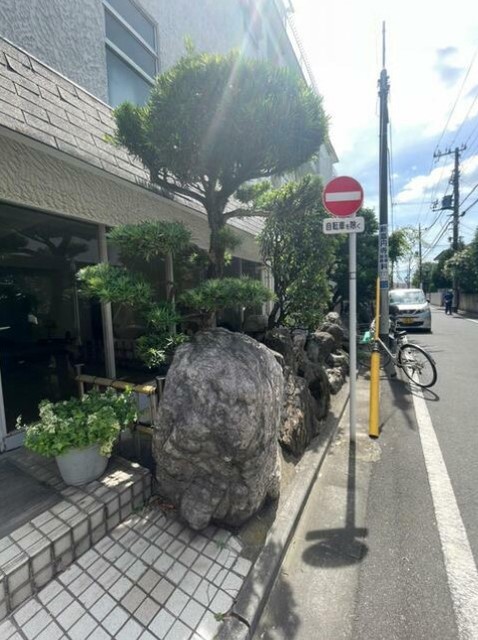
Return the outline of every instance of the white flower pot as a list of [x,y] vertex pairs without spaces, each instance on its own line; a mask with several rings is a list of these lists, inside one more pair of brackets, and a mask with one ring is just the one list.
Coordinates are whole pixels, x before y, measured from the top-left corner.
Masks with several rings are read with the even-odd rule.
[[85,484],[94,480],[101,476],[106,469],[109,458],[100,454],[100,445],[97,443],[84,448],[78,448],[72,449],[63,454],[56,456],[56,461],[61,475],[66,484],[76,486]]

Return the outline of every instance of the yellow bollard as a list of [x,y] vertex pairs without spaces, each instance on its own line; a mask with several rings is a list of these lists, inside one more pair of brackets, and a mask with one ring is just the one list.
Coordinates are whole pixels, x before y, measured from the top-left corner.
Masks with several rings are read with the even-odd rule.
[[379,437],[379,406],[380,384],[380,351],[377,340],[379,333],[379,320],[380,298],[380,281],[377,277],[376,290],[376,308],[374,334],[374,344],[371,356],[370,381],[370,404],[369,427],[369,437]]
[[380,352],[377,346],[374,345],[371,357],[370,380],[370,404],[369,427],[369,437],[379,437],[379,396],[380,374]]

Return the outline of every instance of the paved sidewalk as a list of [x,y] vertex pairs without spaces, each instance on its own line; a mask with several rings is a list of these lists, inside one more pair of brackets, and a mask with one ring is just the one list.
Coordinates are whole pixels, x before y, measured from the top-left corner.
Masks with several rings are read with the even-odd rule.
[[[51,582],[40,590],[0,623],[0,640],[57,640],[64,637],[73,640],[102,640],[110,638],[121,640],[244,640],[251,637],[271,589],[294,530],[325,456],[332,438],[347,406],[348,385],[334,397],[329,415],[320,433],[294,468],[290,482],[283,487],[278,503],[272,507],[272,522],[266,526],[267,514],[258,514],[256,518],[267,531],[265,538],[257,530],[241,536],[245,545],[228,531],[211,526],[201,532],[194,532],[181,522],[173,511],[162,511],[158,502],[131,515],[131,508],[139,508],[130,500],[122,522],[110,530],[103,531],[101,539]],[[257,557],[253,565],[249,557]]]
[[62,638],[77,640],[101,640],[114,637],[119,640],[155,639],[176,640],[212,640],[220,627],[224,614],[229,611],[251,567],[251,562],[241,556],[241,543],[227,531],[211,527],[200,533],[193,532],[178,520],[175,515],[152,509],[145,513],[132,515],[83,555],[72,565],[0,624],[0,640],[56,640]]

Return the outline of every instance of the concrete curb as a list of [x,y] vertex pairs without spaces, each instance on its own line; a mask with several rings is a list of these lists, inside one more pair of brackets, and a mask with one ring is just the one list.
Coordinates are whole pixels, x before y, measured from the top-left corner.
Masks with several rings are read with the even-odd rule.
[[331,443],[343,416],[349,397],[349,389],[347,383],[334,398],[334,413],[328,416],[323,430],[311,444],[296,467],[296,478],[288,495],[278,512],[273,524],[268,532],[264,546],[245,581],[231,610],[215,637],[215,640],[251,640],[280,568],[287,549]]

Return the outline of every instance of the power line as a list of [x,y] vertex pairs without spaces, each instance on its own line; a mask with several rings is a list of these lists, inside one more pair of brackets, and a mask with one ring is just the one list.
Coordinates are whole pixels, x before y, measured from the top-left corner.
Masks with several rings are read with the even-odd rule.
[[444,128],[435,149],[435,154],[437,151],[440,143],[447,129],[458,102],[461,96],[463,89],[472,67],[475,59],[478,52],[478,47],[474,53],[471,61],[464,78],[454,104],[449,114]]
[[476,184],[464,199],[461,201],[460,206],[461,207],[464,203],[478,187],[478,184]]
[[[444,128],[436,145],[431,166],[428,173],[430,174],[433,168],[435,158],[440,156],[438,148],[446,132],[463,90],[475,60],[478,51],[477,47],[473,55],[461,85],[457,96],[452,108],[449,113]],[[444,166],[432,192],[431,203],[433,203],[438,186],[442,179],[444,170]],[[419,212],[418,217],[420,220],[421,213],[426,197],[425,194]]]
[[478,204],[478,197],[474,202],[465,209],[460,215],[460,216],[464,216],[477,202]]
[[447,231],[449,227],[451,221],[447,221],[445,225],[442,228],[442,229],[431,245],[424,254],[423,259],[427,257],[431,252],[431,251],[435,249],[438,243]]
[[[474,106],[478,98],[478,87],[477,90],[473,100],[463,120],[455,134],[454,138],[450,144],[450,146],[452,146],[457,138],[463,126],[468,119],[468,117]],[[478,49],[476,49],[472,61],[470,65],[470,70],[472,66],[478,51]]]

